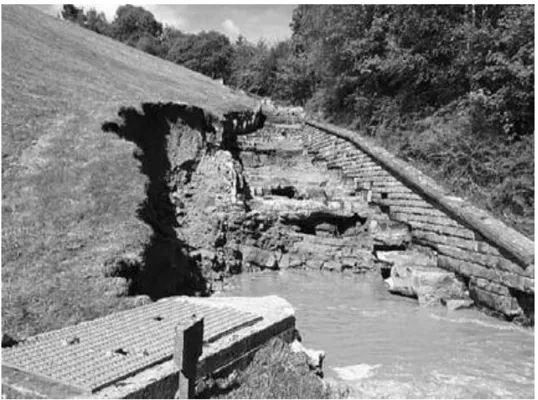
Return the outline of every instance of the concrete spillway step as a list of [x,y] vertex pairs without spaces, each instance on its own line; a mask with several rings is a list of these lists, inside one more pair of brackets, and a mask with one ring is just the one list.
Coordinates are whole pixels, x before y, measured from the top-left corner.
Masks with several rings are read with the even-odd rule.
[[239,330],[257,323],[263,318],[258,315],[223,306],[209,306],[183,299],[172,299],[155,303],[58,330],[49,332],[32,337],[14,347],[2,349],[2,364],[9,367],[45,378],[80,390],[87,393],[91,393],[156,364],[172,358],[175,327],[195,314],[204,317],[204,343],[210,343]]

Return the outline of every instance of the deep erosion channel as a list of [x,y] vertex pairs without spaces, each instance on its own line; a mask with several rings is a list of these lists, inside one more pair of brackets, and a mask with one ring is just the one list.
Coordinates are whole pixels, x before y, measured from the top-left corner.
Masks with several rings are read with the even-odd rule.
[[327,354],[323,368],[326,377],[341,380],[356,390],[354,396],[369,398],[534,398],[534,334],[533,330],[495,319],[476,310],[463,310],[451,311],[444,308],[421,308],[414,300],[388,294],[381,278],[376,274],[358,275],[306,270],[302,271],[271,271],[235,276],[227,285],[222,295],[243,296],[262,296],[268,294],[277,294],[288,300],[296,308],[297,325],[303,336],[303,342],[306,347],[325,350]]
[[531,294],[516,293],[512,299],[501,294],[492,298],[510,302],[493,312],[499,319],[478,310],[486,308],[475,295],[500,288],[479,277],[469,284],[469,279],[438,267],[438,252],[413,238],[409,224],[392,219],[387,210],[371,201],[371,195],[315,154],[306,150],[301,125],[264,124],[265,116],[260,113],[229,113],[221,120],[193,106],[170,104],[144,104],[141,111],[123,108],[119,114],[121,121],[104,123],[103,129],[135,144],[142,173],[147,176],[147,199],[139,207],[139,217],[153,232],[142,253],[113,256],[104,267],[105,275],[126,285],[125,294],[149,301],[177,294],[253,296],[276,294],[288,300],[297,309],[297,324],[307,347],[326,351],[325,377],[349,383],[357,397],[489,397],[534,397],[534,330],[519,325],[534,325],[534,304]]

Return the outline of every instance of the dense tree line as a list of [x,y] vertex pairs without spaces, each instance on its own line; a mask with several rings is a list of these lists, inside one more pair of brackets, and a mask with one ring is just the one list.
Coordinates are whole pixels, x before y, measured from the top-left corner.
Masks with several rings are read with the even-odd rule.
[[86,11],[73,5],[65,4],[61,12],[62,18],[78,24],[88,29],[107,36],[148,53],[179,64],[216,79],[222,79],[227,82],[231,73],[231,66],[234,49],[227,36],[213,31],[196,34],[189,34],[169,26],[165,26],[156,20],[153,14],[141,7],[130,5],[124,5],[117,8],[113,21],[108,22],[103,12],[99,13],[93,8]]
[[234,43],[218,32],[184,33],[172,27],[164,27],[145,9],[128,5],[119,7],[112,22],[108,23],[104,15],[93,10],[86,12],[71,5],[64,5],[62,17],[152,54],[185,66],[247,92],[302,106],[324,119],[352,127],[380,142],[402,157],[410,160],[464,195],[533,237],[534,196],[534,5],[300,5],[294,10],[291,22],[292,35],[290,39],[270,46],[261,41],[254,45],[242,36]]

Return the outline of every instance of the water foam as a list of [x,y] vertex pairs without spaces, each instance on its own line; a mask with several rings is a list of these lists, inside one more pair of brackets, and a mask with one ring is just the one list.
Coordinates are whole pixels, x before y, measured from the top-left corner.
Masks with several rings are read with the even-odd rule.
[[369,365],[371,364],[357,364],[344,367],[332,367],[332,370],[335,371],[339,378],[343,380],[349,381],[353,381],[363,379],[371,376],[374,374],[374,370],[380,367],[382,364]]
[[365,317],[373,318],[386,315],[389,313],[385,310],[364,310],[360,312],[361,315]]
[[517,331],[529,336],[534,336],[534,331],[527,328],[523,328],[511,323],[493,322],[484,321],[479,319],[469,318],[463,317],[451,318],[442,316],[437,314],[431,313],[430,317],[435,320],[444,321],[461,324],[473,324],[482,326],[487,328],[491,328],[499,330],[512,331]]

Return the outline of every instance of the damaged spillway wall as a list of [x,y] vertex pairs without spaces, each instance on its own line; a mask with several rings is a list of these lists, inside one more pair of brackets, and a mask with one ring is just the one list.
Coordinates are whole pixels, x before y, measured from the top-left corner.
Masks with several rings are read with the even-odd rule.
[[356,133],[330,125],[307,120],[304,130],[305,142],[309,152],[320,162],[324,163],[328,169],[338,171],[342,176],[355,182],[358,191],[362,191],[370,204],[375,204],[393,220],[404,222],[410,226],[413,242],[436,251],[438,267],[457,273],[467,284],[471,295],[476,302],[500,313],[509,319],[519,319],[534,322],[534,244],[531,240],[459,198],[449,196],[446,191],[422,173],[378,146],[374,146]]
[[196,251],[201,248],[212,248],[216,239],[222,241],[222,224],[216,216],[245,212],[244,194],[246,187],[241,171],[241,164],[235,154],[237,133],[245,133],[263,126],[264,118],[261,112],[232,112],[220,118],[198,107],[179,103],[144,103],[140,110],[133,108],[123,108],[118,112],[119,121],[104,122],[102,129],[135,144],[134,156],[140,161],[140,170],[147,178],[145,200],[138,207],[138,217],[152,229],[151,237],[142,254],[127,254],[108,260],[103,271],[106,276],[122,280],[127,287],[127,295],[145,295],[152,299],[181,294],[194,295],[204,295],[209,292],[202,254]]
[[261,111],[231,112],[219,118],[198,107],[173,103],[145,103],[141,109],[125,108],[119,111],[119,121],[104,123],[103,129],[135,144],[141,171],[147,178],[146,197],[138,209],[139,218],[150,227],[152,234],[142,253],[113,257],[105,266],[105,274],[126,283],[128,295],[146,295],[153,299],[179,294],[210,294],[214,279],[222,280],[222,271],[236,273],[245,268],[312,268],[362,273],[389,256],[386,251],[423,250],[429,255],[427,263],[454,273],[465,284],[475,302],[499,313],[508,319],[534,323],[534,243],[485,213],[448,194],[432,180],[386,151],[367,142],[356,134],[336,127],[311,122],[280,126],[270,121],[264,129],[265,118]]

